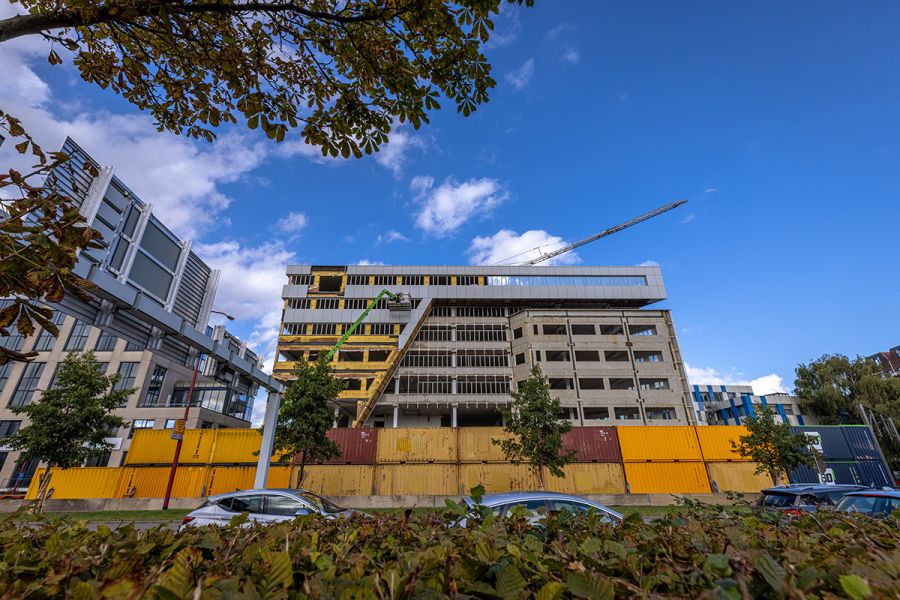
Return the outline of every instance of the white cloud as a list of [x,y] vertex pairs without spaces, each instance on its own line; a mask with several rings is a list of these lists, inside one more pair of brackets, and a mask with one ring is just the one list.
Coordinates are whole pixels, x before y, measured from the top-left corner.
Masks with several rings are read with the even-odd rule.
[[520,17],[521,8],[504,3],[500,5],[499,14],[493,18],[494,25],[494,29],[489,40],[485,45],[485,49],[501,48],[509,45],[517,40],[522,28]]
[[719,191],[718,188],[708,188],[704,190],[704,193],[707,194],[715,193]]
[[[470,264],[477,265],[516,264],[535,258],[550,251],[558,249],[564,246],[568,243],[558,236],[554,236],[542,230],[529,230],[520,235],[511,230],[503,229],[492,236],[474,238],[467,251]],[[581,261],[576,252],[568,252],[541,264],[548,265],[573,264]]]
[[505,80],[512,85],[517,90],[522,90],[529,84],[534,75],[535,63],[534,58],[530,58],[517,69],[517,70],[505,73]]
[[385,265],[385,263],[380,261],[371,261],[367,259],[361,259],[354,264],[362,266],[382,265]]
[[386,233],[378,235],[376,241],[379,243],[391,243],[397,241],[409,241],[409,238],[408,238],[400,232],[395,230],[391,230]]
[[433,178],[426,176],[417,176],[411,182],[410,187],[416,197],[419,208],[415,221],[416,227],[435,237],[444,237],[454,232],[471,218],[487,216],[494,208],[508,198],[508,193],[498,180],[490,178],[472,179],[459,183],[451,178],[446,179],[440,186],[435,187]]
[[659,267],[660,265],[661,264],[654,260],[647,260],[635,266],[640,266],[644,267],[649,266]]
[[308,218],[304,213],[298,212],[289,212],[286,216],[282,218],[277,222],[276,226],[278,230],[284,233],[297,233],[306,227],[308,223]]
[[687,215],[678,223],[683,224],[687,224],[695,220],[696,216],[695,214],[691,213]]
[[390,135],[389,142],[381,147],[374,156],[377,163],[391,171],[395,177],[399,178],[409,159],[410,150],[424,150],[427,146],[423,137],[412,133],[408,127],[400,125],[394,128]]
[[773,373],[752,379],[745,379],[741,374],[721,373],[713,368],[696,368],[684,363],[690,385],[748,385],[752,387],[755,395],[764,395],[778,393],[788,393],[788,389],[784,384],[783,378],[779,375]]
[[559,57],[561,61],[568,63],[572,65],[577,65],[580,61],[580,55],[578,51],[573,47],[569,46],[564,49],[561,53]]
[[571,26],[566,23],[562,23],[547,31],[544,37],[547,42],[553,41],[563,33],[571,29]]

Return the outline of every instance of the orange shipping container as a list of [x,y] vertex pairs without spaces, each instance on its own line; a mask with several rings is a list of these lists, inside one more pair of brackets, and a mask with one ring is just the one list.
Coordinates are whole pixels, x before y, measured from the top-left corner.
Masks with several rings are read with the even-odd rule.
[[455,463],[458,457],[457,446],[457,433],[455,428],[415,428],[405,429],[381,429],[378,434],[377,447],[377,463],[426,463],[430,462],[443,463]]
[[261,436],[258,430],[252,429],[218,429],[210,460],[211,464],[255,464],[259,457],[253,454],[259,451],[261,444]]
[[751,493],[758,493],[763,489],[773,485],[771,478],[766,474],[755,474],[757,463],[749,462],[711,462],[707,464],[710,481],[715,484],[714,491],[717,489],[720,493],[730,492]]
[[[118,488],[117,497],[152,498],[164,498],[170,472],[170,467],[135,467],[125,468]],[[176,471],[176,475],[172,491],[172,497],[184,497],[188,498],[201,497],[207,495],[207,484],[209,473],[208,467],[186,466],[180,466]]]
[[[300,487],[304,489],[323,496],[368,496],[374,493],[374,485],[375,467],[371,465],[315,465],[306,467],[303,481]],[[300,469],[295,467],[295,472]]]
[[[176,445],[176,441],[171,439],[172,430],[152,430],[148,429],[136,431],[130,445],[125,462],[125,466],[138,465],[156,465],[172,464]],[[218,429],[188,429],[185,433],[178,464],[209,464]]]
[[375,483],[377,495],[453,495],[458,494],[458,478],[459,466],[448,464],[404,464],[400,465],[380,465],[375,468]]
[[506,432],[500,427],[464,427],[458,429],[459,459],[460,463],[475,462],[505,462],[506,458],[500,446],[492,442],[493,439],[510,439],[515,436]]
[[[248,466],[240,467],[211,467],[209,477],[207,495],[214,495],[241,490],[253,489],[254,484],[256,468]],[[269,470],[267,481],[267,488],[288,488],[290,481],[290,466],[273,466]]]
[[626,492],[623,468],[620,463],[574,463],[564,467],[565,478],[553,477],[548,470],[544,469],[544,479],[548,491],[572,494],[622,494]]
[[458,494],[469,495],[472,488],[478,485],[482,485],[487,493],[496,493],[512,491],[530,491],[537,490],[539,486],[537,475],[531,467],[526,465],[515,465],[507,463],[501,464],[461,464],[459,468],[460,488]]
[[702,460],[699,444],[693,426],[624,426],[617,429],[623,462],[650,461],[697,461]]
[[[56,468],[52,470],[49,487],[52,492],[50,498],[55,499],[112,498],[116,497],[117,489],[122,472],[122,468],[91,467],[62,469]],[[37,469],[25,496],[26,500],[33,500],[37,498],[40,484],[40,479],[46,471],[45,467]]]
[[743,458],[732,449],[731,442],[739,443],[739,438],[748,433],[745,426],[699,426],[695,428],[704,460],[717,462],[726,461],[743,461],[748,460]]
[[626,479],[632,494],[706,494],[711,492],[705,465],[700,462],[643,462],[641,463],[624,463],[624,470]]

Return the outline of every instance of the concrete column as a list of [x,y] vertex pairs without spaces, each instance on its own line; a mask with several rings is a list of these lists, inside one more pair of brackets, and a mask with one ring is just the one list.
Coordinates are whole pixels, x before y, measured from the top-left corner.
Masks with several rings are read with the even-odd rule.
[[393,408],[393,423],[392,427],[394,428],[398,428],[399,414],[399,405],[395,404]]
[[457,424],[457,405],[453,404],[451,408],[451,427],[457,428],[455,427],[459,426]]
[[254,489],[264,489],[266,485],[274,441],[274,437],[281,397],[280,393],[268,391],[267,404],[264,417],[262,438],[254,484]]
[[340,409],[336,407],[335,408],[334,413],[333,428],[337,428],[339,423],[340,415]]

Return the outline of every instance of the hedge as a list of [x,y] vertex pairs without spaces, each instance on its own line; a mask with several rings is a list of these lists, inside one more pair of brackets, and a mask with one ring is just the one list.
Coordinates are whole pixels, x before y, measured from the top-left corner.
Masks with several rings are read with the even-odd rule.
[[595,516],[550,515],[543,529],[532,529],[524,516],[470,523],[468,528],[451,526],[461,508],[452,506],[443,513],[387,514],[329,521],[314,516],[266,527],[236,523],[226,528],[193,528],[179,535],[166,528],[138,531],[130,524],[114,530],[102,525],[92,532],[81,522],[46,517],[30,522],[11,517],[0,524],[0,597],[5,598],[374,598],[594,598],[669,597],[714,598],[871,598],[900,596],[900,536],[897,519],[877,520],[829,514],[784,521],[751,514],[733,514],[726,509],[694,505],[648,524],[632,514],[617,528],[603,523]]

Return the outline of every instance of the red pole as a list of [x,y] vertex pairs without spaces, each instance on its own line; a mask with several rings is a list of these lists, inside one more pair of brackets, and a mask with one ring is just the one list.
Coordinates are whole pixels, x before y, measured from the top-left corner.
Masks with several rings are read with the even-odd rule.
[[[162,509],[167,511],[169,504],[172,490],[174,483],[178,462],[183,442],[183,435],[181,439],[177,439],[173,462],[171,467]],[[189,389],[183,418],[185,423],[185,434],[186,432],[186,426],[199,367],[201,355],[198,354],[193,373],[191,383]]]

